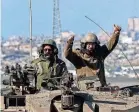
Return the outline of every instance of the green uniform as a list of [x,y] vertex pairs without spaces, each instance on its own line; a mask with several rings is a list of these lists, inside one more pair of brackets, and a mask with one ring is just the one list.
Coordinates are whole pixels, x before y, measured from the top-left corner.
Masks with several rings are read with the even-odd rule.
[[62,60],[58,59],[53,63],[52,63],[48,60],[44,59],[41,57],[37,59],[32,62],[32,63],[34,66],[37,72],[37,80],[36,85],[38,90],[39,88],[40,90],[42,82],[45,82],[46,80],[46,83],[50,83],[48,82],[51,81],[52,84],[55,84],[53,85],[52,86],[60,84],[59,83],[60,79],[54,79],[53,81],[48,79],[50,78],[63,76],[61,75],[64,75],[65,72],[67,72],[67,69],[65,64]]
[[[33,61],[32,62],[33,67],[35,68],[37,72],[36,75],[36,86],[38,90],[42,87],[42,83],[43,84],[46,84],[47,87],[54,87],[58,85],[59,85],[60,81],[60,79],[51,79],[49,78],[60,77],[63,75],[67,72],[67,68],[65,62],[64,62],[60,59],[57,57],[58,51],[58,49],[57,49],[55,41],[51,39],[47,39],[49,40],[45,40],[41,47],[40,46],[39,53],[40,57],[37,59],[36,59]],[[53,54],[50,59],[45,58],[43,52],[43,46],[45,45],[49,45],[53,47]],[[46,85],[43,85],[44,87]]]

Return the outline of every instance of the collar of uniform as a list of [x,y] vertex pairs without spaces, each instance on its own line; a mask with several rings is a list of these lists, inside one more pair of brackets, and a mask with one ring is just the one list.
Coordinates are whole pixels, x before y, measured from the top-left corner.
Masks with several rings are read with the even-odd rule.
[[44,58],[42,55],[40,58],[41,61],[50,61],[50,60],[54,61],[54,59],[50,59]]

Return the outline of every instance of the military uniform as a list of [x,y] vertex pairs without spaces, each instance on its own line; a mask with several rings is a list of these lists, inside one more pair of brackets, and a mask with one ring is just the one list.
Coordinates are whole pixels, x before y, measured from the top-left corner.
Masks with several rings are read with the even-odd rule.
[[[49,78],[60,77],[65,73],[67,72],[67,68],[65,64],[65,62],[64,62],[60,59],[57,57],[58,49],[57,49],[55,41],[54,41],[50,39],[49,40],[45,40],[41,47],[43,47],[43,45],[50,45],[54,47],[54,57],[50,60],[47,59],[43,57],[43,53],[42,56],[41,54],[39,58],[32,61],[32,64],[33,66],[36,70],[37,71],[36,76],[36,86],[38,90],[40,90],[42,86],[46,87],[48,90],[48,87],[52,87],[54,90],[55,86],[59,85],[60,81],[60,78],[56,79],[51,79]],[[39,52],[42,53],[41,51]],[[43,49],[39,49],[41,50]],[[44,85],[42,85],[43,83]]]
[[85,49],[75,49],[77,50],[72,49],[73,43],[73,41],[68,41],[66,46],[64,52],[66,59],[67,59],[75,66],[78,79],[80,79],[80,77],[90,77],[89,80],[92,77],[98,77],[100,81],[102,86],[106,85],[105,73],[104,68],[104,61],[106,57],[110,54],[117,44],[118,42],[120,32],[116,32],[112,34],[111,38],[106,45],[104,45],[100,46],[99,44],[99,40],[98,40],[96,35],[92,33],[88,33],[84,38],[81,43],[81,47],[85,47],[83,46],[87,43],[85,42],[93,42],[97,43],[97,44],[94,55],[92,56],[90,56],[87,54]]

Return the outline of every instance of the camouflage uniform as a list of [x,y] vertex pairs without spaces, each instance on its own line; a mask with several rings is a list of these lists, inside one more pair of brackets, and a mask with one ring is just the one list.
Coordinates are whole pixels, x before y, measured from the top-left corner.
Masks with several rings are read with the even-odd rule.
[[[72,49],[73,43],[73,39],[72,41],[70,40],[68,41],[66,46],[64,52],[66,59],[67,59],[75,66],[78,79],[80,79],[80,77],[85,77],[90,79],[92,77],[98,76],[98,77],[100,81],[102,86],[106,85],[105,73],[104,68],[104,61],[106,57],[110,54],[117,44],[118,42],[120,32],[114,32],[111,37],[111,38],[106,45],[104,45],[100,46],[99,43],[100,43],[96,35],[92,33],[88,33],[83,39],[81,42],[81,47],[84,47],[84,49],[75,49],[77,50]],[[97,43],[97,47],[96,45],[94,56],[91,56],[87,55],[85,48],[86,42],[93,42]]]
[[49,45],[53,47],[54,47],[54,57],[50,60],[47,59],[43,57],[43,53],[42,51],[38,52],[40,53],[40,57],[39,58],[32,61],[32,64],[35,68],[37,72],[36,75],[37,73],[36,78],[37,79],[36,82],[37,80],[36,85],[37,89],[40,90],[42,86],[42,82],[43,83],[47,84],[47,88],[48,86],[51,87],[49,86],[54,87],[56,86],[54,85],[59,85],[60,79],[49,79],[55,77],[61,77],[66,71],[67,73],[67,68],[65,64],[65,62],[64,62],[60,59],[57,57],[58,49],[57,49],[55,41],[51,40],[53,39],[48,39],[47,41],[46,39],[42,45],[40,50],[42,50],[44,45]]

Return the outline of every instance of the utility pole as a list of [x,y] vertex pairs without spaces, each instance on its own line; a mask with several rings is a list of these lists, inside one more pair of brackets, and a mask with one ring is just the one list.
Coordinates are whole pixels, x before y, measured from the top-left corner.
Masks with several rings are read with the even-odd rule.
[[30,63],[32,60],[32,9],[31,5],[32,7],[31,0],[29,0],[29,11],[30,15],[29,13],[30,17],[30,22],[29,20],[30,26],[29,24],[30,30]]

